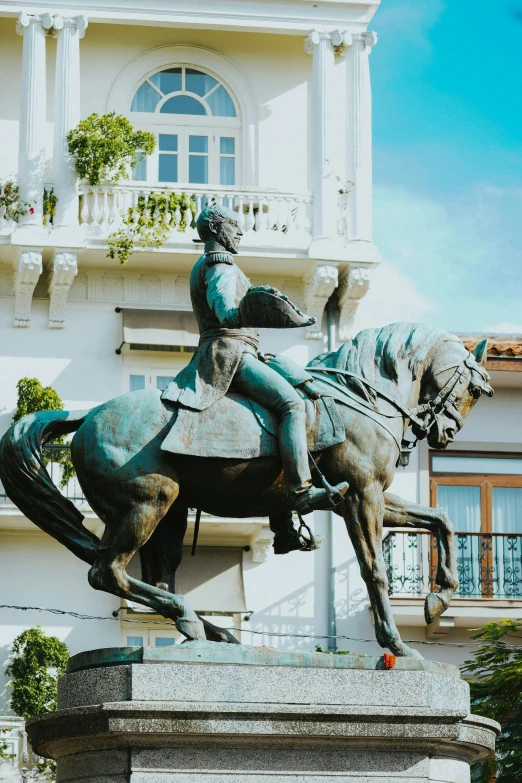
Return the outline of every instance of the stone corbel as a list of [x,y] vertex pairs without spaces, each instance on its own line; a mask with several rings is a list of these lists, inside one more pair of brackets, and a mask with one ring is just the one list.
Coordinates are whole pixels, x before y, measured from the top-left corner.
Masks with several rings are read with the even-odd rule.
[[77,257],[76,252],[69,250],[62,250],[58,249],[54,251],[49,279],[48,291],[50,300],[49,311],[49,328],[64,328],[65,324],[65,308],[70,287],[78,271],[77,264]]
[[370,284],[370,268],[363,266],[351,266],[347,272],[342,276],[339,285],[338,303],[340,312],[339,319],[339,341],[347,341],[352,335],[353,326],[357,309],[361,300],[367,292]]
[[307,314],[316,318],[316,324],[308,329],[305,335],[307,339],[322,339],[322,331],[321,327],[324,310],[328,300],[338,284],[338,271],[335,265],[318,263],[305,281],[304,304],[304,310]]
[[272,546],[273,539],[273,535],[268,527],[262,529],[258,534],[256,538],[252,540],[250,545],[252,557],[252,562],[260,564],[266,562]]
[[14,284],[15,308],[14,326],[26,328],[30,326],[32,299],[34,290],[42,271],[42,248],[23,248],[22,246],[17,262],[15,263]]

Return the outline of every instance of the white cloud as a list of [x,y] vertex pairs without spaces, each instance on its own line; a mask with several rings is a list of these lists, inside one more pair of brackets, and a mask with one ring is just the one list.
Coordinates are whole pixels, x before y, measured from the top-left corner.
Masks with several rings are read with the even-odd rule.
[[424,322],[428,320],[427,316],[433,308],[426,298],[419,293],[413,281],[386,263],[382,263],[372,274],[370,289],[360,305],[356,317],[354,329],[355,333],[367,328],[373,328],[399,321]]

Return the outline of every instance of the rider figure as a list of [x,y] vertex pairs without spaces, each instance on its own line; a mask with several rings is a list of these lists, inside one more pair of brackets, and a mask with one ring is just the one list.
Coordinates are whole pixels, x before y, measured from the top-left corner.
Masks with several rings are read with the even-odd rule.
[[[199,326],[200,338],[197,350],[191,362],[180,372],[163,393],[162,398],[195,410],[204,410],[223,396],[231,387],[274,412],[279,420],[278,438],[282,462],[287,485],[295,510],[304,515],[314,510],[334,507],[331,496],[326,490],[312,486],[307,447],[305,404],[292,385],[258,357],[258,329],[243,327],[238,306],[252,284],[235,263],[233,255],[237,254],[242,233],[237,220],[237,214],[223,207],[212,205],[203,210],[197,219],[197,232],[205,244],[204,253],[193,267],[190,278],[190,291],[192,306]],[[349,486],[344,482],[333,488],[343,496]],[[276,289],[265,287],[268,291],[276,293]]]

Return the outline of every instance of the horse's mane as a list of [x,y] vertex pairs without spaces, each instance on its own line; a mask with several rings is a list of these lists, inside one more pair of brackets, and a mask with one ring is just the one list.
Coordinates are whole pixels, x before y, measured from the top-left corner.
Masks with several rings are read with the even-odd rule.
[[[407,371],[409,380],[416,380],[430,351],[439,340],[445,342],[461,342],[458,338],[438,328],[426,324],[406,323],[393,323],[378,329],[366,329],[357,334],[355,338],[348,341],[336,352],[323,354],[312,360],[307,366],[335,368],[353,373],[368,381],[371,386],[385,390],[388,383],[399,384]],[[373,403],[375,396],[367,386],[354,378],[343,376],[341,381]]]

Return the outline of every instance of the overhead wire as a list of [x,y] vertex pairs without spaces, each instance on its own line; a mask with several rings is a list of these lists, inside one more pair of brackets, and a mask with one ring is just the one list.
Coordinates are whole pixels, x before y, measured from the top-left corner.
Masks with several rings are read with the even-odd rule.
[[[144,625],[167,626],[172,628],[173,623],[168,621],[150,620],[140,620],[131,618],[108,616],[97,616],[84,614],[70,610],[66,610],[33,606],[7,605],[0,605],[0,609],[6,609],[22,611],[28,611],[45,612],[60,616],[67,616],[80,620],[112,621],[129,623],[135,625]],[[284,638],[330,640],[341,640],[355,642],[376,644],[376,639],[366,639],[344,635],[310,634],[290,633],[267,630],[255,630],[248,628],[222,627],[222,630],[233,632]],[[464,648],[472,646],[484,646],[484,641],[451,642],[413,639],[414,640],[403,639],[404,643],[420,645]],[[501,641],[502,644],[509,648],[522,650],[522,644],[512,644]],[[522,626],[522,617],[519,622]]]

